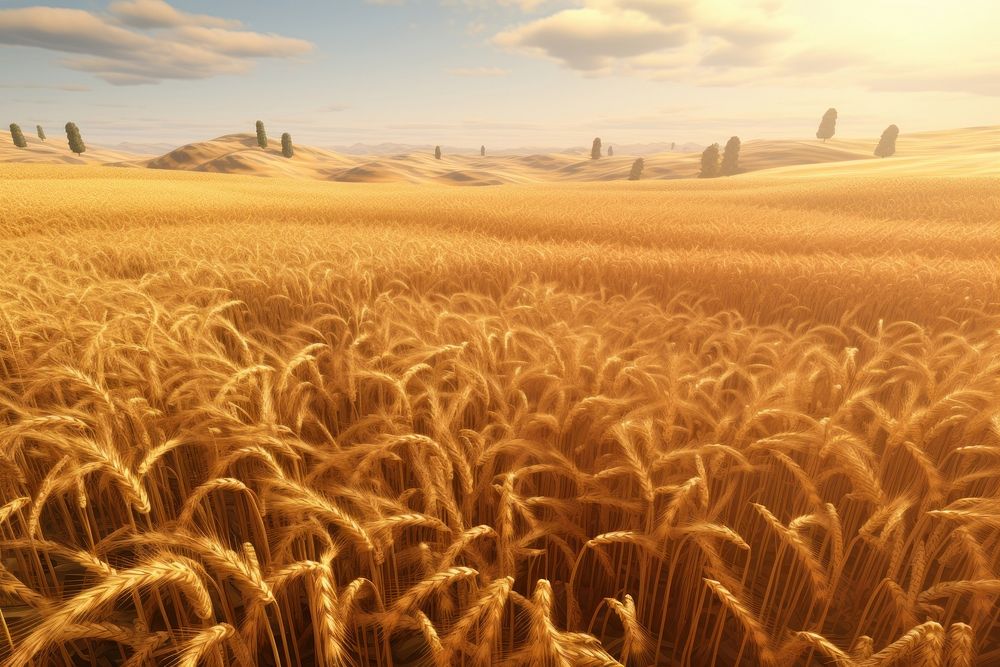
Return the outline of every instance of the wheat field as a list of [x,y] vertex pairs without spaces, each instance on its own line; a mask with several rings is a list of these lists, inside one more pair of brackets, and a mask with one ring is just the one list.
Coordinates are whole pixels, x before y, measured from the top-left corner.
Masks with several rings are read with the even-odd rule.
[[1000,179],[920,175],[750,176],[731,180],[514,186],[478,189],[328,183],[74,166],[0,165],[0,665],[539,665],[923,665],[1000,665]]

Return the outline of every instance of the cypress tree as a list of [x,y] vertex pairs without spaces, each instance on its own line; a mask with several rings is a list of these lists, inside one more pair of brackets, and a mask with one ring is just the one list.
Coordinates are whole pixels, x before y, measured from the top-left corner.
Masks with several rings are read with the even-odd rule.
[[27,148],[27,143],[22,131],[18,124],[12,123],[10,126],[10,131],[14,145],[19,148]]
[[817,138],[822,139],[824,143],[835,135],[838,113],[836,109],[830,108],[824,115],[816,134]]
[[435,151],[434,153],[435,159],[440,160],[442,159],[442,153],[440,145],[435,147]]
[[264,125],[262,121],[258,120],[256,123],[256,130],[257,140],[258,144],[261,149],[266,149],[268,146],[268,141]]
[[40,140],[44,142],[46,141],[46,136],[44,130],[41,125],[36,125],[36,128],[37,134]]
[[644,169],[644,159],[641,157],[635,160],[632,166],[629,178],[630,181],[636,181],[640,180]]
[[486,148],[484,144],[482,147],[481,145],[481,157],[485,157],[486,155]]
[[725,147],[720,169],[720,174],[726,176],[733,175],[739,172],[739,167],[738,163],[741,146],[741,141],[739,137],[733,136],[727,143]]
[[719,176],[720,148],[718,142],[708,147],[704,150],[701,159],[701,171],[698,178],[713,178]]
[[883,133],[877,146],[874,152],[875,155],[882,158],[889,157],[895,154],[896,150],[896,141],[900,132],[899,128],[894,124],[888,127]]
[[281,139],[282,155],[286,158],[292,158],[294,155],[294,149],[291,136],[288,132],[282,134]]
[[608,157],[613,157],[614,155],[614,151],[613,146],[609,146],[608,149]]
[[65,126],[69,147],[71,151],[77,154],[83,154],[86,150],[86,148],[79,129],[75,123],[70,122]]
[[674,151],[676,146],[676,142],[671,142],[671,146],[670,150],[673,151]]
[[591,154],[591,159],[597,159],[601,158],[602,152],[602,143],[600,138],[595,138],[593,142]]

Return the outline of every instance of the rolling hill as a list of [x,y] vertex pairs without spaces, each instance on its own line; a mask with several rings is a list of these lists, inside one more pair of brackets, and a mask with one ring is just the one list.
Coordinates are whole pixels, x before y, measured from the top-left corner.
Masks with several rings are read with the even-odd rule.
[[13,145],[8,134],[0,139],[0,162],[5,163],[34,164],[81,164],[98,165],[105,164],[119,166],[140,166],[145,156],[88,144],[85,154],[77,155],[70,151],[63,135],[49,137],[44,143],[35,136],[24,133],[28,146],[22,150]]
[[[55,164],[105,164],[118,166],[360,183],[436,183],[454,185],[496,185],[508,183],[585,182],[625,180],[636,156],[620,150],[616,156],[593,160],[582,154],[571,152],[517,155],[502,153],[487,155],[447,154],[437,161],[429,151],[378,155],[350,155],[313,147],[297,145],[294,159],[283,158],[276,140],[265,151],[258,148],[254,134],[230,134],[211,140],[187,144],[158,157],[147,159],[121,151],[93,148],[81,157],[71,154],[60,139],[43,143],[31,137],[27,149],[18,149],[7,143],[0,143],[0,162]],[[781,169],[812,176],[861,172],[880,174],[948,171],[957,174],[991,175],[1000,171],[1000,127],[984,127],[900,135],[897,155],[889,160],[876,160],[872,155],[873,139],[836,139],[825,143],[814,140],[749,140],[742,147],[741,166],[744,172]],[[696,152],[662,152],[645,156],[644,181],[697,177],[700,155]]]

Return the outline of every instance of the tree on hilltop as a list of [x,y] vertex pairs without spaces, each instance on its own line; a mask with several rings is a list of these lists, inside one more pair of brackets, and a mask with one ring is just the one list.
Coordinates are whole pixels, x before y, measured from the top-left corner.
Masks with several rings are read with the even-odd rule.
[[676,142],[671,142],[671,146],[670,149],[672,153],[674,151],[676,146]]
[[264,123],[259,120],[256,123],[256,133],[258,146],[262,149],[266,149],[268,146],[268,141],[266,133]]
[[436,146],[435,148],[434,155],[435,159],[440,160],[442,159],[442,151],[440,146]]
[[37,135],[41,141],[45,142],[46,140],[46,136],[44,130],[41,125],[36,125],[36,129]]
[[484,144],[482,147],[481,145],[481,151],[480,153],[481,157],[485,157],[486,155],[486,148]]
[[633,163],[629,177],[629,181],[636,181],[640,180],[644,169],[644,160],[642,157],[638,157]]
[[83,154],[86,150],[86,148],[79,129],[75,123],[70,122],[66,124],[65,129],[70,150],[78,155]]
[[608,157],[613,157],[614,155],[614,151],[613,146],[610,146],[609,145],[607,155],[608,153]]
[[701,159],[701,171],[698,178],[713,178],[719,176],[720,160],[720,145],[716,143],[704,149]]
[[591,154],[591,159],[597,159],[601,158],[602,154],[602,143],[600,138],[594,138],[593,142]]
[[733,175],[739,172],[739,157],[741,146],[741,141],[739,137],[733,136],[726,144],[720,167],[720,174],[726,176]]
[[282,155],[286,158],[292,158],[294,155],[294,149],[291,136],[288,132],[282,134],[281,139]]
[[835,135],[836,131],[836,125],[838,117],[838,113],[835,108],[831,108],[824,114],[816,134],[818,139],[822,139],[824,143]]
[[888,127],[883,133],[877,146],[874,152],[875,155],[882,158],[889,157],[895,154],[896,150],[896,142],[900,132],[899,128],[894,124]]
[[14,145],[19,148],[27,148],[27,143],[22,131],[18,124],[12,123],[10,126],[10,131]]

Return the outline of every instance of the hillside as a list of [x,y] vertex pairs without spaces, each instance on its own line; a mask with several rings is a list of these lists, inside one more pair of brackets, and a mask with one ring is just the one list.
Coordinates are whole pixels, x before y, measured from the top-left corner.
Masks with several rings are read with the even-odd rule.
[[26,130],[25,135],[28,146],[23,149],[18,148],[11,142],[9,134],[0,135],[0,163],[31,164],[87,164],[94,165],[109,164],[127,166],[140,166],[136,162],[142,160],[143,156],[123,151],[105,148],[89,144],[85,153],[79,156],[69,150],[65,137],[61,134],[49,136],[47,141],[42,142],[33,133],[29,135]]
[[[55,164],[107,164],[167,170],[191,171],[346,182],[476,185],[531,183],[613,181],[626,179],[635,156],[620,150],[615,157],[592,160],[583,153],[563,152],[518,155],[501,153],[486,156],[446,153],[440,161],[433,158],[432,151],[378,155],[348,155],[309,146],[297,146],[293,160],[282,157],[279,142],[273,138],[267,150],[258,148],[254,134],[231,134],[216,139],[188,144],[153,159],[144,159],[120,151],[92,148],[81,158],[70,153],[61,140],[51,140],[44,144],[30,137],[27,150],[0,142],[0,162]],[[740,159],[743,172],[783,169],[807,176],[854,173],[886,174],[899,173],[943,173],[989,175],[1000,172],[1000,127],[984,127],[900,135],[895,158],[877,161],[872,155],[875,139],[837,139],[824,143],[814,139],[790,140],[749,140],[744,143]],[[694,178],[699,171],[700,152],[662,152],[645,156],[644,180]]]
[[[425,152],[374,156],[343,155],[312,147],[296,147],[295,157],[290,160],[283,157],[274,140],[266,151],[258,148],[254,134],[231,135],[188,145],[145,163],[150,168],[239,174],[271,177],[284,176],[347,182],[440,183],[454,185],[495,185],[507,183],[612,181],[626,178],[636,156],[621,153],[594,161],[586,155],[565,152],[529,155],[494,155],[444,154],[441,160],[434,159],[431,149]],[[746,143],[743,157],[744,168],[749,171],[779,167],[863,159],[867,157],[856,144],[766,140]],[[700,153],[663,152],[645,156],[645,179],[676,179],[697,176]]]
[[235,134],[223,136],[213,140],[188,144],[145,163],[148,168],[157,169],[229,173],[262,176],[294,176],[330,181],[330,175],[353,164],[351,160],[325,150],[303,146],[296,146],[294,159],[290,160],[282,157],[280,141],[272,138],[267,149],[260,149],[254,134]]

